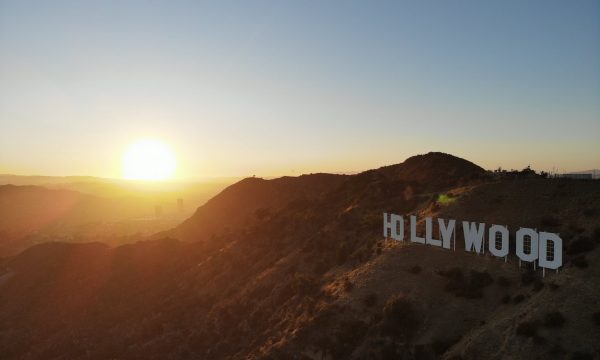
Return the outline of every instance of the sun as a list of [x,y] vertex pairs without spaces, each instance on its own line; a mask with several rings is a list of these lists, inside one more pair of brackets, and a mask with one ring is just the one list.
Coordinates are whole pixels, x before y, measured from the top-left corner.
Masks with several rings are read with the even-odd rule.
[[123,175],[125,179],[138,180],[163,180],[173,178],[176,168],[176,160],[175,155],[169,146],[160,140],[147,139],[137,141],[129,146],[123,157]]

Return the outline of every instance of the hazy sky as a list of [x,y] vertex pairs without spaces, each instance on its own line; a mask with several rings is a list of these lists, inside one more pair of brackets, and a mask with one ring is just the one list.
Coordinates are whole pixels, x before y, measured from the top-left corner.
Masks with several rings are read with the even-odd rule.
[[179,161],[178,176],[272,175],[363,170],[402,161],[409,156],[430,151],[445,151],[471,160],[485,167],[521,168],[529,164],[538,169],[580,170],[600,167],[600,1],[479,1],[122,1],[0,1],[0,172],[27,174],[121,176],[121,157],[129,143],[144,137],[158,138],[173,146]]

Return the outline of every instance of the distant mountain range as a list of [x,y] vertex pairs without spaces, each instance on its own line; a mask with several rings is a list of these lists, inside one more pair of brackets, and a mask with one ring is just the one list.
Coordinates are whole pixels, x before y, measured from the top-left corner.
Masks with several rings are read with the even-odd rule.
[[[154,235],[153,239],[116,247],[98,243],[74,244],[55,242],[37,245],[0,262],[0,354],[7,359],[424,359],[534,359],[592,358],[600,356],[600,309],[597,298],[600,293],[600,182],[537,178],[507,179],[494,177],[475,164],[447,154],[431,153],[410,158],[402,163],[351,175],[315,174],[266,180],[251,177],[229,186],[197,209],[191,217],[172,229]],[[523,226],[561,233],[566,254],[563,269],[542,276],[541,271],[520,264],[513,254],[507,260],[382,238],[382,212],[451,218],[506,225],[513,230]]]
[[155,182],[151,182],[83,176],[67,176],[63,177],[51,176],[41,176],[35,175],[29,176],[5,174],[0,174],[0,185],[13,185],[24,186],[31,185],[44,187],[50,189],[71,190],[93,195],[107,197],[127,196],[146,197],[161,197],[169,199],[178,193],[200,199],[204,202],[214,195],[217,191],[239,180],[239,178],[231,177],[210,178],[195,180],[179,180]]
[[52,176],[28,175],[0,174],[0,184],[25,185],[38,185],[40,186],[54,184],[61,184],[83,182],[112,182],[108,179],[88,176]]
[[[139,240],[156,232],[174,227],[186,218],[200,205],[229,184],[227,179],[222,179],[196,183],[177,182],[156,184],[124,181],[89,177],[59,177],[0,175],[0,257],[14,254],[32,245],[48,241],[101,241],[113,244],[120,244]],[[183,200],[183,208],[179,209],[178,199]]]

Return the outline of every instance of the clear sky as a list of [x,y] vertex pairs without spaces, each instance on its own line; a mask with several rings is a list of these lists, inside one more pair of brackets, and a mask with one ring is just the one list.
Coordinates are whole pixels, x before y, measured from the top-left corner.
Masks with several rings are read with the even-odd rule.
[[298,174],[318,171],[337,172],[363,170],[402,161],[409,156],[430,151],[445,151],[489,167],[521,168],[529,164],[537,169],[582,170],[600,167],[600,1],[499,1],[129,1],[0,1],[0,173],[121,176],[121,157],[130,142],[147,137],[162,139],[177,152],[179,177]]

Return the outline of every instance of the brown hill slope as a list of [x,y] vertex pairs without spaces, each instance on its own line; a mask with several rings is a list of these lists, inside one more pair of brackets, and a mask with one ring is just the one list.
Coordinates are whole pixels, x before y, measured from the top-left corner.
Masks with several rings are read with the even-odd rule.
[[293,202],[309,201],[319,197],[336,186],[347,177],[343,175],[321,174],[311,174],[298,177],[284,177],[271,180],[265,180],[261,178],[246,178],[224,190],[198,209],[195,214],[175,229],[162,235],[173,236],[180,239],[194,241],[225,231],[236,231],[243,227],[251,225],[254,219],[267,217],[272,213],[279,211],[285,206]]
[[287,207],[291,208],[306,206],[320,202],[328,206],[352,205],[352,201],[377,202],[388,200],[388,196],[394,196],[412,200],[413,194],[427,192],[436,189],[443,189],[467,182],[482,176],[484,170],[471,162],[443,153],[430,153],[409,158],[403,163],[368,171],[355,175],[310,174],[297,177],[285,177],[269,180],[258,178],[247,178],[229,187],[200,207],[194,215],[174,230],[160,235],[174,237],[184,240],[200,240],[225,230],[234,231],[254,224],[257,219],[263,220]]
[[[212,200],[213,214],[201,209],[177,231],[199,231],[195,242],[162,239],[109,249],[100,245],[50,244],[37,246],[3,262],[0,271],[0,352],[7,359],[119,358],[124,359],[293,359],[332,359],[523,358],[559,358],[599,354],[595,341],[600,335],[596,302],[599,287],[597,259],[598,255],[600,183],[559,180],[486,180],[483,170],[462,159],[434,153],[401,164],[351,176],[294,178],[277,181],[253,179],[234,185]],[[541,278],[541,272],[519,267],[512,256],[507,263],[495,258],[445,250],[382,239],[382,211],[451,217],[536,227],[560,230],[568,250],[562,272]],[[232,214],[244,219],[232,230],[215,220],[210,230],[199,230],[212,219],[227,219]],[[532,218],[531,209],[539,211]]]

